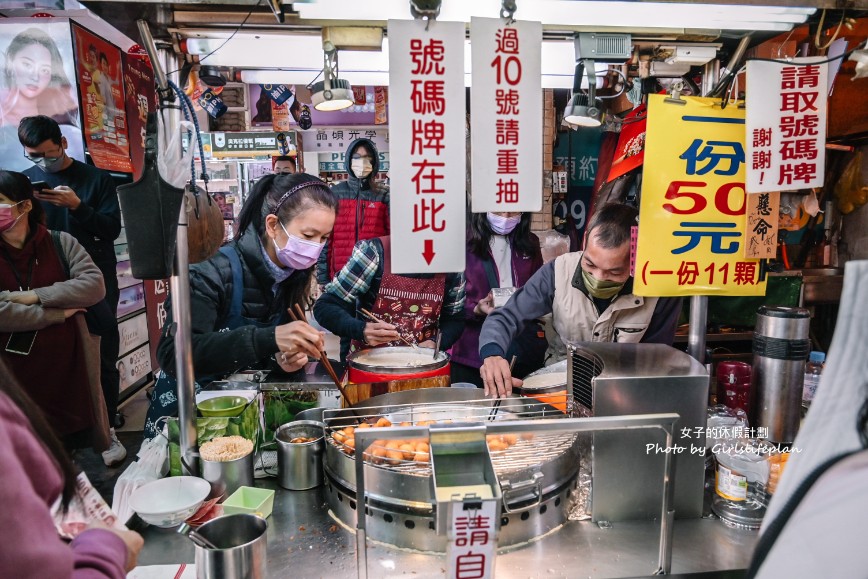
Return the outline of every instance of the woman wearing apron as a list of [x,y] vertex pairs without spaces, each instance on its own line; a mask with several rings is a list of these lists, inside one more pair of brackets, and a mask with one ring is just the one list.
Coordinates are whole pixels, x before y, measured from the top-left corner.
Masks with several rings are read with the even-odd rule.
[[[287,373],[303,368],[309,356],[317,357],[323,344],[322,335],[305,322],[288,322],[287,309],[295,303],[307,306],[314,265],[334,225],[337,204],[327,185],[315,177],[302,173],[289,175],[267,175],[256,183],[240,214],[236,237],[211,258],[190,267],[192,349],[197,388],[242,369],[278,367]],[[166,302],[167,318],[157,352],[161,368],[145,424],[145,438],[155,437],[154,421],[177,412],[174,339],[168,331],[172,322],[170,304]]]
[[[456,342],[464,328],[464,309],[465,294],[463,273],[394,275],[391,270],[391,236],[357,242],[349,262],[337,274],[314,305],[314,315],[321,325],[338,336],[352,339],[352,350],[389,345],[403,345],[404,340],[426,347],[433,347],[438,329],[441,334],[441,349],[446,350]],[[360,313],[361,309],[366,309],[382,322],[365,321]],[[341,360],[345,359],[350,350],[342,347]]]

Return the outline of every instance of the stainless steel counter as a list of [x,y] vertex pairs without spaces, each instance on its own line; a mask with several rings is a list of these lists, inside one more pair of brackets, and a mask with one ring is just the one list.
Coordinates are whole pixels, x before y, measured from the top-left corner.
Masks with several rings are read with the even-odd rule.
[[[657,566],[659,524],[652,522],[615,523],[612,528],[604,529],[589,521],[568,523],[562,528],[538,540],[499,555],[496,564],[497,579],[580,577],[597,578],[648,576]],[[273,479],[257,480],[257,486],[277,489],[273,514],[268,520],[268,576],[276,578],[288,577],[344,579],[356,576],[355,537],[329,516],[323,487],[307,491],[288,491],[279,487]],[[746,568],[755,545],[757,533],[730,529],[715,519],[675,520],[672,573],[686,573]],[[443,577],[445,570],[444,556],[408,552],[369,543],[368,555],[369,573],[374,577]],[[140,530],[145,538],[145,546],[139,558],[139,565],[149,565],[194,562],[193,543],[171,530],[146,527]]]

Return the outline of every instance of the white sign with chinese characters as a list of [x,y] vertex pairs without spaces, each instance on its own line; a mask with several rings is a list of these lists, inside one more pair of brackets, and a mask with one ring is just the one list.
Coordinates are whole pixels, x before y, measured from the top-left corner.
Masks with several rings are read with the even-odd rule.
[[465,181],[466,169],[465,136],[464,41],[465,25],[460,22],[390,20],[388,24],[390,81],[389,90],[390,118],[390,211],[392,243],[392,271],[397,274],[459,272],[465,269]]
[[494,576],[494,560],[497,546],[496,525],[500,510],[499,501],[485,500],[474,503],[474,509],[468,508],[468,503],[459,502],[451,505],[450,514],[447,553],[447,579],[486,579]]
[[471,94],[472,212],[517,211],[538,212],[542,207],[542,113],[541,62],[542,26],[540,22],[517,21],[507,25],[504,19],[472,17],[471,22],[472,82]]
[[747,65],[746,130],[746,152],[747,170],[746,189],[748,193],[759,193],[805,189],[822,186],[824,181],[828,83],[828,64],[809,64],[825,57],[794,58],[790,64],[751,60]]

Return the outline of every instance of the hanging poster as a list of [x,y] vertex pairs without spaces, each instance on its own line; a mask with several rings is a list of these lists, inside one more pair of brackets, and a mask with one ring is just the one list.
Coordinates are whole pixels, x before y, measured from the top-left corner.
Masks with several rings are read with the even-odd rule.
[[269,92],[263,89],[263,85],[255,84],[248,85],[248,105],[250,113],[250,127],[272,127],[273,120],[272,115],[274,100],[269,96]]
[[136,45],[122,55],[123,61],[126,111],[127,115],[129,143],[132,163],[135,180],[140,177],[144,167],[145,132],[148,112],[156,111],[156,91],[154,73],[143,50]]
[[120,49],[77,25],[73,27],[76,50],[76,60],[81,101],[83,105],[84,132],[88,151],[95,165],[103,170],[131,173],[132,169],[127,129],[126,110],[124,99],[123,75]]
[[508,24],[505,19],[472,17],[471,25],[472,77],[471,100],[472,200],[472,212],[507,211],[537,212],[542,208],[542,115],[541,62],[542,26],[540,22],[515,21]]
[[607,181],[611,181],[642,165],[644,161],[646,133],[646,107],[644,103],[632,111],[624,118],[616,149],[613,155],[613,159]]
[[288,103],[284,103],[279,105],[275,102],[271,102],[272,116],[272,130],[279,132],[289,131],[291,128],[292,117],[290,112]]
[[[290,89],[284,85],[280,84],[266,84],[264,85],[259,85],[261,93],[266,94],[272,101],[278,105],[285,104],[290,98],[294,99],[294,95]],[[292,101],[287,104],[291,105]]]
[[22,118],[39,114],[46,115],[57,121],[67,142],[67,154],[75,160],[85,161],[84,148],[76,83],[75,61],[69,20],[61,18],[0,18],[0,64],[2,71],[0,78],[0,166],[8,170],[23,171],[34,165],[23,156],[23,149],[17,135],[17,128]]
[[388,87],[376,86],[374,89],[375,111],[375,120],[374,122],[376,125],[387,124],[388,120],[387,114],[388,94]]
[[820,187],[824,184],[828,81],[828,63],[811,64],[826,57],[794,58],[789,64],[751,60],[747,64],[747,131],[746,146],[748,163],[747,170],[747,192],[752,193],[798,190]]
[[664,103],[665,95],[650,95],[649,102],[645,163],[654,171],[646,171],[642,186],[638,240],[635,271],[634,294],[646,296],[724,295],[765,295],[766,281],[758,259],[745,259],[746,198],[745,189],[744,110],[734,106],[720,108],[718,99],[686,97],[684,106]]
[[391,197],[390,212],[392,237],[401,242],[392,244],[392,272],[397,273],[439,273],[463,271],[465,264],[466,173],[464,59],[465,24],[460,22],[390,20],[388,24],[391,116],[389,130],[393,163],[390,174],[391,189],[402,193]]

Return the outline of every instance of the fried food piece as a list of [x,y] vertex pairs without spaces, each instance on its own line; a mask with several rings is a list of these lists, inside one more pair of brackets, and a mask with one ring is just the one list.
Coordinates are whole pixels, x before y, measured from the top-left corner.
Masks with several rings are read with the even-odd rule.
[[502,436],[502,440],[510,446],[517,444],[518,440],[518,435],[514,434],[506,434]]
[[370,423],[364,422],[360,424],[359,424],[357,428],[359,429],[363,429],[370,428],[373,426]]
[[417,453],[427,453],[431,450],[430,449],[428,442],[424,441],[418,441],[415,445],[415,449]]
[[405,460],[412,460],[415,454],[415,448],[412,444],[407,443],[400,445],[399,449],[402,453]]
[[350,426],[344,428],[342,432],[346,435],[350,436],[354,435],[355,429],[354,427]]
[[387,450],[386,453],[387,462],[392,465],[400,464],[403,460],[403,453],[398,450]]
[[534,433],[530,433],[529,432],[525,433],[522,433],[520,436],[521,440],[529,441],[534,439]]
[[417,452],[415,455],[413,460],[416,462],[427,462],[430,460],[430,456],[428,452]]
[[347,436],[341,431],[335,431],[332,435],[333,439],[338,443],[341,444],[346,440]]
[[384,417],[380,417],[376,422],[376,426],[379,427],[391,427],[392,423],[387,419]]
[[488,446],[490,451],[494,452],[503,451],[508,449],[508,445],[501,440],[492,440],[488,442]]
[[381,447],[373,447],[373,444],[369,449],[368,454],[371,460],[375,464],[382,464],[385,460],[387,451]]

